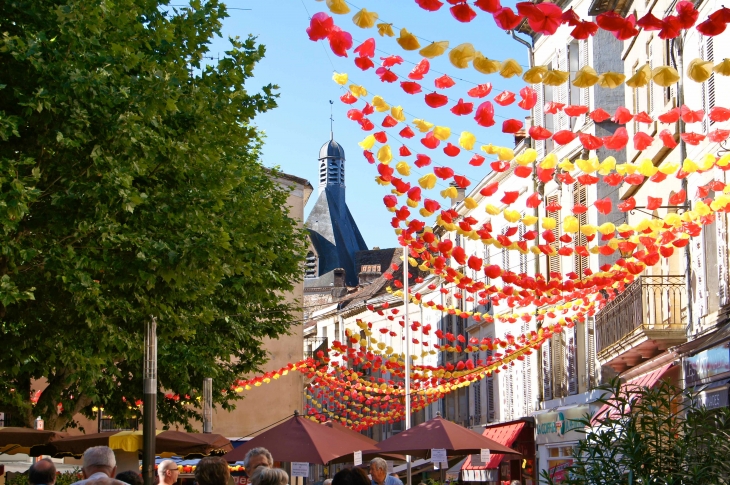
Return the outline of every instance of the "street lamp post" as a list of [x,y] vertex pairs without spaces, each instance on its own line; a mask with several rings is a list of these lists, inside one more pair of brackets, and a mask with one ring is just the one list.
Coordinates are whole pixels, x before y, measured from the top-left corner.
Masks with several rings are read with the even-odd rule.
[[[409,264],[409,247],[404,245],[403,252],[403,277],[404,299],[405,346],[405,360],[404,364],[405,376],[405,431],[411,428],[411,405],[410,386],[411,354],[410,347],[411,337],[409,317],[409,272],[408,268]],[[412,485],[411,466],[411,455],[406,455],[407,475],[407,485]]]
[[151,317],[146,325],[145,336],[144,376],[143,413],[143,457],[142,472],[145,485],[154,485],[154,480],[156,421],[157,395],[157,350],[156,317]]

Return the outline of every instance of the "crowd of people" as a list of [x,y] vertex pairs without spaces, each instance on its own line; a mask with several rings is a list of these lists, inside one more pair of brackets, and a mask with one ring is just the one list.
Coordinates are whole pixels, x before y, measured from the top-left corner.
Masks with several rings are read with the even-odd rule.
[[[117,473],[116,459],[112,449],[105,446],[97,446],[87,449],[83,456],[82,470],[83,479],[73,485],[143,485],[142,476],[136,471],[127,470]],[[290,476],[281,468],[273,468],[274,460],[270,452],[264,448],[252,448],[244,457],[244,468],[249,477],[251,485],[288,485]],[[387,462],[381,458],[375,458],[369,463],[370,478],[362,468],[353,467],[341,470],[331,479],[326,480],[323,485],[403,485],[402,481],[396,477],[387,473]],[[196,466],[194,474],[196,485],[233,485],[228,464],[222,457],[203,457]],[[52,460],[46,458],[38,461],[31,466],[28,472],[29,485],[56,485],[56,469]],[[156,485],[174,485],[178,482],[179,474],[178,464],[172,460],[162,460],[157,469]]]

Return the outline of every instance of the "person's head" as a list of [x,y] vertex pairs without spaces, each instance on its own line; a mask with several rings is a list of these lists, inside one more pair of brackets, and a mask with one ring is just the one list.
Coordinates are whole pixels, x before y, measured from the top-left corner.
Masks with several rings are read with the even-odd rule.
[[159,483],[169,485],[176,483],[178,479],[179,473],[178,467],[177,463],[172,460],[166,459],[167,460],[162,460],[158,466],[157,473],[159,477]]
[[143,480],[141,475],[137,472],[130,470],[118,473],[115,478],[120,481],[124,482],[130,485],[143,485]]
[[250,479],[252,485],[288,485],[289,480],[289,476],[284,470],[276,468],[270,468],[263,466],[259,466],[253,473]]
[[48,457],[40,460],[31,466],[28,473],[28,480],[31,485],[53,485],[56,481],[56,469],[54,464]]
[[327,479],[323,481],[323,485],[331,485],[333,480],[331,479]]
[[372,477],[374,481],[379,483],[384,481],[387,475],[387,464],[385,460],[378,457],[371,460],[369,470]]
[[82,470],[85,479],[94,474],[101,472],[110,477],[114,477],[116,474],[116,460],[113,451],[108,446],[96,446],[88,449],[84,452]]
[[364,470],[359,468],[345,468],[333,476],[332,485],[370,485],[370,481],[367,476]]
[[228,464],[222,457],[204,457],[199,462],[195,470],[195,480],[198,485],[228,485],[230,474]]
[[270,469],[273,465],[273,458],[270,452],[266,448],[258,447],[248,451],[244,459],[244,466],[246,473],[250,476],[252,476],[253,472],[259,467],[263,466]]

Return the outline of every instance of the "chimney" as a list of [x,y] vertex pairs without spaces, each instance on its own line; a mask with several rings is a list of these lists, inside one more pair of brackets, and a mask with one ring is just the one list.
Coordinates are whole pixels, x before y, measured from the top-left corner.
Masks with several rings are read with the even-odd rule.
[[456,199],[452,199],[452,207],[456,206],[459,202],[463,201],[465,197],[465,189],[461,187],[457,184],[455,182],[451,182],[449,186],[455,187],[457,190],[457,195]]
[[336,287],[344,287],[346,286],[345,279],[345,270],[341,268],[338,268],[333,271],[334,282],[333,286]]
[[359,286],[364,286],[370,284],[379,277],[381,276],[381,265],[377,264],[371,264],[369,265],[361,265],[360,269],[360,273],[358,274],[359,282]]

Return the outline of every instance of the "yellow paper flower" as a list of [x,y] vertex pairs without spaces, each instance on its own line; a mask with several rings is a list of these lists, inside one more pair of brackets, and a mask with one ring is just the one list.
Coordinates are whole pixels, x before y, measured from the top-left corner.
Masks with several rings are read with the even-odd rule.
[[347,84],[348,80],[348,74],[346,73],[339,73],[335,72],[332,77],[333,81],[340,85],[344,85]]
[[590,236],[596,233],[598,229],[595,225],[585,224],[587,225],[582,225],[580,228],[580,232],[585,235]]
[[417,38],[403,27],[400,31],[400,36],[396,40],[401,47],[405,50],[411,51],[416,50],[420,48],[420,44]]
[[504,161],[511,161],[514,157],[514,151],[511,149],[507,147],[500,147],[500,148],[497,153],[499,160]]
[[699,170],[704,171],[710,170],[715,164],[715,156],[712,154],[707,153],[709,154],[705,154],[699,163]]
[[522,217],[522,222],[525,226],[529,226],[533,225],[538,221],[538,217],[537,217],[533,215],[526,215]]
[[449,127],[441,126],[435,126],[433,130],[433,133],[434,137],[442,141],[444,141],[448,140],[451,135],[451,131]]
[[510,209],[505,209],[503,212],[503,216],[507,221],[511,223],[515,223],[520,220],[521,216],[520,212],[516,210]]
[[406,120],[405,113],[404,115],[403,108],[400,106],[395,106],[391,108],[391,116],[395,119],[400,122],[405,122]]
[[469,197],[465,197],[463,201],[465,206],[468,207],[466,208],[472,210],[476,208],[477,208],[478,204],[473,198]]
[[555,218],[551,217],[544,217],[542,221],[542,228],[546,230],[553,230],[557,226],[557,222]]
[[458,197],[458,193],[456,187],[450,186],[450,187],[446,189],[441,191],[440,193],[443,198],[449,198],[454,199]]
[[380,162],[384,164],[388,164],[392,159],[392,153],[389,145],[385,144],[379,149],[377,153],[377,157]]
[[493,215],[497,215],[501,212],[500,209],[492,204],[487,204],[485,207],[485,211],[489,214],[495,216]]
[[357,98],[361,97],[362,96],[367,96],[368,92],[367,91],[363,86],[356,85],[352,84],[354,85],[350,85],[350,91],[353,96]]
[[607,72],[600,75],[598,81],[599,86],[610,89],[614,89],[624,83],[626,77],[624,74],[615,72]]
[[500,75],[505,78],[510,78],[516,76],[521,76],[523,72],[522,68],[516,60],[512,59],[506,59],[502,64],[500,71]]
[[668,87],[675,83],[679,81],[680,77],[676,69],[670,66],[660,66],[653,69],[652,74],[652,78],[653,82],[659,86],[664,87]]
[[392,24],[386,23],[378,23],[377,26],[379,35],[382,36],[394,37],[395,36],[394,32],[392,28]]
[[576,165],[578,169],[587,174],[595,172],[599,167],[599,160],[595,157],[593,157],[588,160],[578,159],[576,161]]
[[726,76],[730,76],[730,58],[724,58],[721,62],[714,66],[713,71],[720,75]]
[[[724,167],[730,164],[730,153],[727,153],[723,155],[716,161],[716,165],[720,167]],[[729,184],[726,188],[730,186]]]
[[556,167],[558,163],[558,159],[556,155],[554,153],[550,153],[548,156],[543,159],[540,163],[540,168],[545,169],[552,169]]
[[524,74],[522,78],[526,83],[531,84],[538,84],[543,82],[543,79],[548,70],[547,66],[535,66],[528,69]]
[[514,159],[519,165],[526,166],[531,164],[536,161],[537,155],[537,151],[532,148],[528,148],[518,156]]
[[705,81],[709,79],[713,73],[713,65],[712,61],[706,61],[699,58],[691,60],[687,69],[687,76],[692,80],[700,83]]
[[439,41],[437,42],[433,42],[419,51],[419,54],[423,57],[431,59],[443,55],[447,49],[449,45],[449,41]]
[[646,177],[651,177],[658,172],[658,168],[654,166],[653,161],[647,158],[641,161],[638,166],[638,170],[640,174]]
[[499,149],[499,147],[497,147],[492,144],[487,144],[489,145],[482,145],[480,148],[481,150],[490,155],[493,155],[497,153]]
[[598,173],[603,176],[608,175],[615,169],[616,165],[616,159],[612,156],[608,156],[604,161],[600,163]]
[[574,171],[575,170],[575,166],[568,158],[564,158],[558,165],[559,168],[565,171],[570,172]]
[[659,171],[666,175],[670,175],[676,173],[679,168],[679,164],[666,161],[659,166]]
[[637,71],[633,76],[626,81],[626,85],[632,88],[638,88],[647,86],[651,79],[651,70],[648,62],[640,68]]
[[569,233],[574,233],[578,231],[580,226],[579,220],[575,216],[569,215],[564,218],[563,223],[563,231]]
[[437,179],[436,175],[432,173],[429,173],[419,178],[418,182],[420,186],[424,189],[429,190],[433,189],[436,185]]
[[688,158],[686,158],[683,163],[682,166],[682,170],[687,173],[692,173],[696,172],[699,168],[697,164],[695,162]]
[[350,12],[350,10],[345,0],[326,0],[326,4],[331,12],[335,14],[346,14]]
[[420,119],[413,119],[413,124],[417,127],[420,132],[424,133],[430,131],[430,130],[434,125],[431,123],[427,121]]
[[575,78],[572,82],[573,86],[580,88],[588,88],[594,85],[599,81],[599,77],[596,71],[591,67],[591,66],[587,65],[578,70]]
[[400,175],[405,176],[409,176],[410,174],[410,167],[407,162],[403,161],[401,161],[396,164],[396,169]]
[[378,18],[378,14],[375,12],[369,12],[367,9],[363,8],[353,16],[353,21],[358,27],[363,28],[370,28],[374,27],[376,22]]
[[598,231],[602,233],[600,234],[606,235],[611,234],[615,232],[615,226],[614,224],[610,222],[605,222],[607,223],[602,224],[598,227]]
[[467,131],[463,131],[459,138],[459,145],[466,150],[472,150],[476,141],[475,135]]
[[372,100],[372,105],[375,110],[379,112],[383,112],[387,111],[391,108],[390,107],[384,100],[381,96],[377,95],[375,95]]
[[456,68],[462,69],[466,68],[475,57],[475,49],[471,43],[464,43],[457,46],[450,51],[449,56],[450,61]]
[[566,71],[554,70],[548,70],[543,76],[543,84],[550,86],[559,86],[567,82],[569,78],[570,73]]
[[373,135],[369,135],[364,139],[358,143],[359,146],[365,150],[369,150],[373,147],[376,140],[374,136]]
[[481,52],[477,51],[472,62],[474,69],[481,73],[486,74],[492,74],[499,71],[502,63],[499,61],[486,58]]

